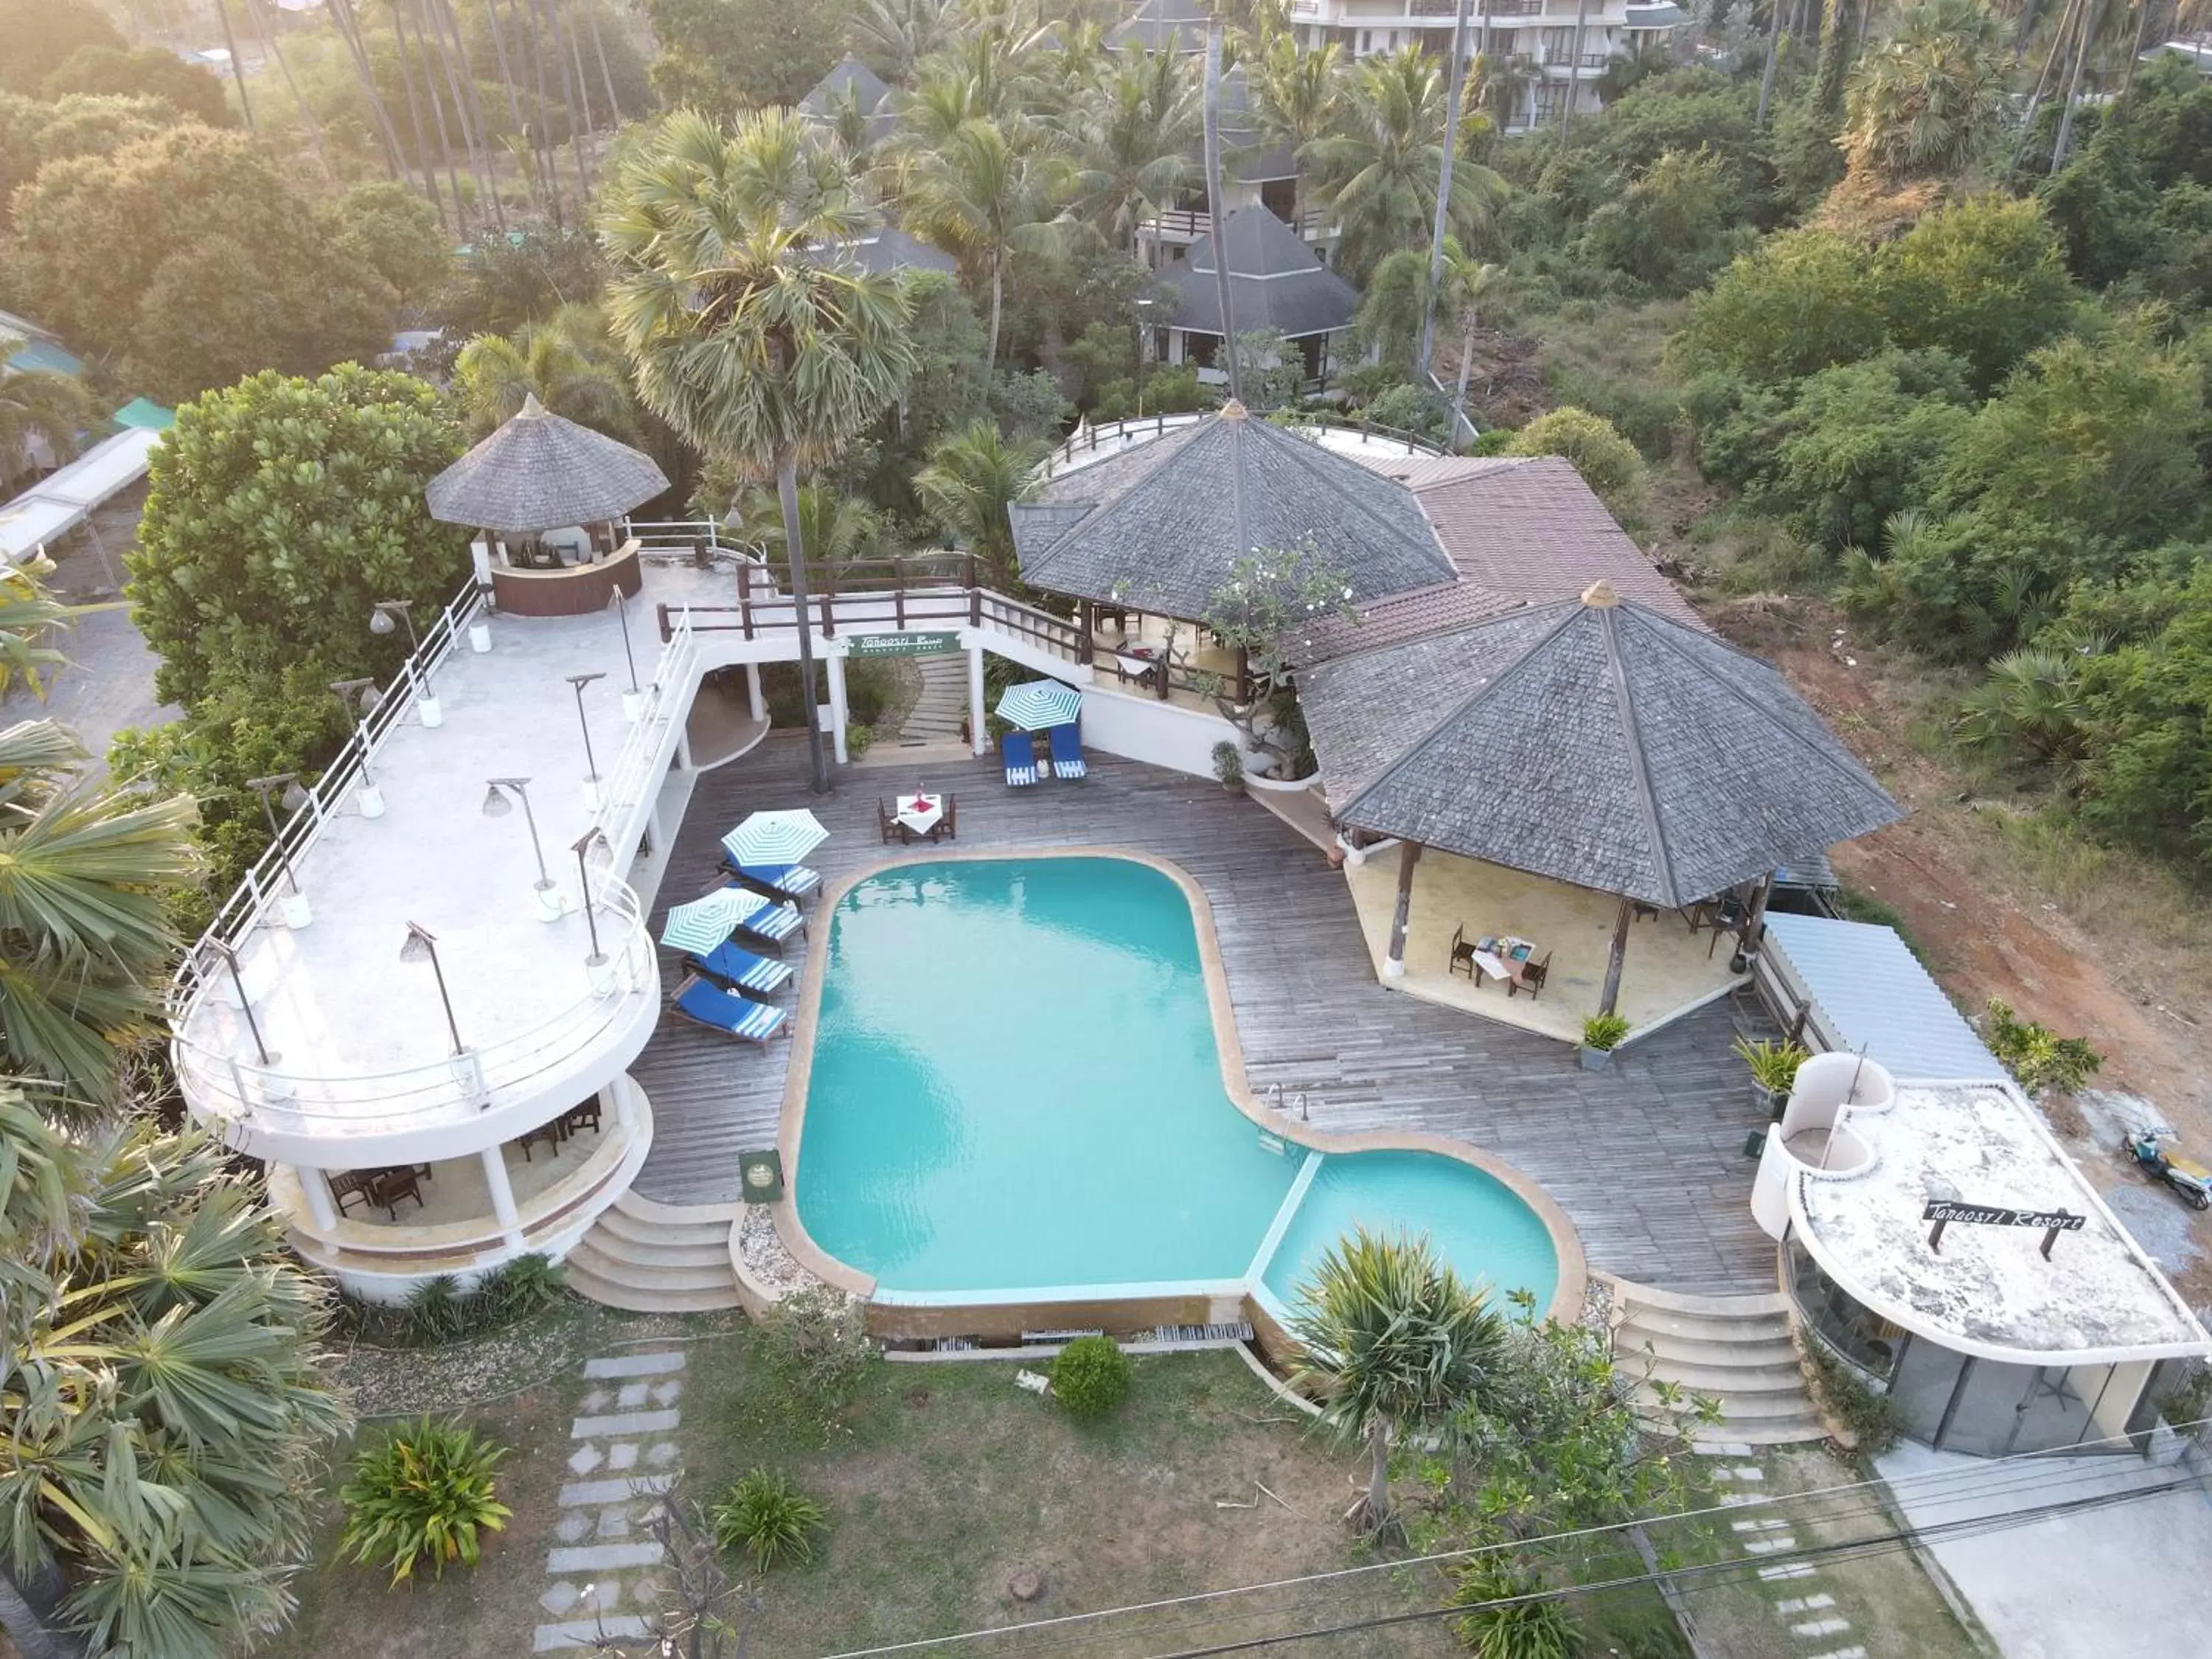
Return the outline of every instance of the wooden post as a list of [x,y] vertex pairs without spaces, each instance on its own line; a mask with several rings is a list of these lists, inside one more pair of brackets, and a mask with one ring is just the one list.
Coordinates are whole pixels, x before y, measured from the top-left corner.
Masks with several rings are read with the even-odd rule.
[[1079,601],[1078,653],[1077,659],[1079,665],[1087,666],[1092,665],[1095,652],[1096,605],[1094,601],[1085,599]]
[[1763,931],[1764,921],[1774,886],[1774,872],[1769,872],[1759,884],[1739,933],[1739,949],[1747,957],[1755,957]]
[[1615,928],[1611,941],[1599,1012],[1611,1015],[1615,1012],[1622,973],[1626,948],[1633,920],[1634,901],[1624,896],[1620,902]]
[[1408,840],[1401,842],[1398,883],[1389,945],[1382,971],[1385,980],[1401,980],[1404,975],[1404,959],[1415,866],[1422,849],[1420,843]]
[[749,641],[755,636],[750,589],[752,566],[750,561],[741,557],[737,567],[739,605],[744,636]]

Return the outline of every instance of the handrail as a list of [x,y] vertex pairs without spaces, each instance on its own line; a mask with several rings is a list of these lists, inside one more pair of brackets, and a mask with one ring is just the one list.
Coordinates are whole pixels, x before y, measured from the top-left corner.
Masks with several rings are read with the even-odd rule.
[[688,705],[691,670],[697,654],[689,617],[679,617],[655,665],[651,683],[645,691],[646,700],[602,786],[600,805],[592,820],[592,827],[609,836],[611,845],[618,845],[628,815],[643,797],[657,775],[659,747],[665,728]]
[[[1213,411],[1195,411],[1137,417],[1080,428],[1045,456],[1039,465],[1038,476],[1049,480],[1059,465],[1073,464],[1077,459],[1122,441],[1163,435],[1206,418]],[[1440,458],[1446,453],[1419,434],[1364,420],[1354,422],[1286,411],[1280,416],[1270,415],[1268,419],[1318,433],[1333,431],[1358,434],[1364,439],[1379,438],[1405,445],[1409,453]]]

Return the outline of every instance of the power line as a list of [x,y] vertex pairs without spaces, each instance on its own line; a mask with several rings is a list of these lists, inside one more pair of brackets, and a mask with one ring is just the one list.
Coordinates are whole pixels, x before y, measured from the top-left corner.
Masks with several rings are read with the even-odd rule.
[[[1961,1470],[1933,1470],[1887,1482],[1876,1476],[1798,1492],[1744,1498],[1699,1508],[1557,1532],[1528,1539],[1501,1540],[1421,1556],[1388,1560],[1000,1626],[988,1626],[838,1652],[826,1659],[872,1659],[1018,1636],[1046,1640],[1048,1646],[1025,1645],[1028,1654],[1073,1651],[1065,1638],[1072,1638],[1079,1646],[1095,1632],[1091,1628],[1115,1620],[1207,1607],[1232,1598],[1347,1582],[1400,1569],[1461,1565],[1496,1552],[1595,1540],[1636,1527],[1663,1527],[1721,1516],[1742,1518],[1783,1505],[1844,1494],[1900,1493],[1906,1489],[1932,1488],[1948,1498],[2005,1497],[2043,1484],[2021,1478],[2022,1468],[2136,1438],[2121,1432],[2060,1448],[1982,1460]],[[1851,1519],[1884,1510],[1887,1500],[1876,1494],[1868,1504],[1826,1515],[1830,1521]],[[2212,1425],[2209,1417],[2169,1426],[2179,1434]],[[2092,1462],[2064,1476],[2069,1482],[2086,1480],[2097,1472]],[[1240,1612],[1193,1622],[1194,1626],[1254,1615]],[[1789,1558],[1778,1553],[1759,1559],[1762,1565]]]

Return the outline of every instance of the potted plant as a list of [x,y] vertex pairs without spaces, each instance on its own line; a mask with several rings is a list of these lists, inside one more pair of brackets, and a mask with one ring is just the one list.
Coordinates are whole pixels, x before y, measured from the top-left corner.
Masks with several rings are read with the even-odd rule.
[[1242,793],[1245,782],[1242,754],[1233,743],[1224,739],[1214,745],[1212,753],[1216,775],[1226,792],[1233,794]]
[[1577,1052],[1583,1069],[1594,1072],[1606,1069],[1609,1065],[1613,1052],[1627,1036],[1630,1027],[1626,1018],[1615,1013],[1604,1013],[1588,1017],[1583,1023],[1581,1044]]
[[1770,1121],[1780,1120],[1798,1068],[1808,1056],[1807,1049],[1786,1039],[1778,1042],[1765,1039],[1752,1042],[1739,1036],[1731,1051],[1746,1062],[1752,1073],[1755,1104],[1770,1113]]

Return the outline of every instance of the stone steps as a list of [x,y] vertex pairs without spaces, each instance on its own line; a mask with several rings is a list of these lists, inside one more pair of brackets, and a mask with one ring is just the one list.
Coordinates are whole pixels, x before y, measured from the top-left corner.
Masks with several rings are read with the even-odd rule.
[[963,721],[968,711],[968,669],[965,653],[939,653],[915,659],[921,685],[916,702],[906,716],[898,732],[898,743],[906,745],[957,739]]
[[567,1282],[578,1294],[606,1305],[630,1310],[670,1312],[711,1311],[740,1305],[737,1283],[728,1255],[729,1231],[738,1212],[738,1205],[677,1206],[663,1205],[633,1193],[624,1193],[570,1252],[564,1263]]
[[1640,1407],[1659,1407],[1656,1382],[1669,1383],[1720,1402],[1722,1421],[1692,1436],[1699,1445],[1767,1445],[1822,1439],[1826,1433],[1807,1392],[1790,1328],[1787,1299],[1777,1293],[1750,1296],[1692,1296],[1615,1281],[1614,1345],[1617,1359],[1638,1381],[1633,1395]]

